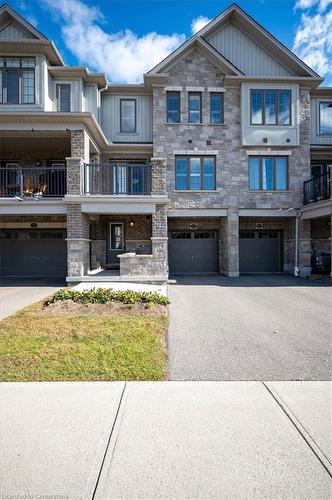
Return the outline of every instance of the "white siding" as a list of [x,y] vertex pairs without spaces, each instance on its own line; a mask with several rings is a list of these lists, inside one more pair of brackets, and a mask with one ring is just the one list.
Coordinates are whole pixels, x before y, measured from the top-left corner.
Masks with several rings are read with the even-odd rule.
[[332,135],[319,135],[319,102],[326,100],[331,101],[332,98],[311,98],[311,141],[310,139],[311,144],[324,145],[332,145]]
[[259,46],[257,45],[238,28],[234,24],[230,23],[225,27],[209,36],[206,40],[219,51],[226,58],[246,75],[261,76],[277,76],[292,75],[289,71],[280,64]]
[[28,31],[20,27],[19,27],[12,23],[9,23],[8,25],[2,28],[0,28],[0,39],[9,39],[13,40],[14,39],[34,38]]
[[92,113],[97,121],[98,121],[98,92],[97,85],[94,84],[90,85],[84,84],[83,87],[83,111]]
[[83,91],[83,85],[81,79],[53,79],[52,84],[52,111],[57,111],[56,88],[56,84],[71,84],[71,112],[82,112],[82,103],[83,99],[82,95]]
[[[132,143],[136,142],[145,143],[152,142],[152,96],[148,95],[141,95],[137,96],[133,95],[124,95],[102,94],[101,101],[101,126],[107,139],[116,142],[128,142]],[[137,103],[137,132],[128,134],[120,133],[120,99],[123,98],[136,99]]]

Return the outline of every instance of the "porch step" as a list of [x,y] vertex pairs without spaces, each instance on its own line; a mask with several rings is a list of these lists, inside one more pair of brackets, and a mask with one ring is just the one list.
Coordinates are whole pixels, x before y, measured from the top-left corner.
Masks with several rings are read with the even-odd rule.
[[113,275],[105,276],[92,275],[88,276],[84,276],[66,277],[66,282],[71,284],[75,283],[75,284],[83,282],[91,283],[106,282],[118,282],[135,283],[158,284],[163,284],[167,283],[169,277],[165,276],[125,276]]

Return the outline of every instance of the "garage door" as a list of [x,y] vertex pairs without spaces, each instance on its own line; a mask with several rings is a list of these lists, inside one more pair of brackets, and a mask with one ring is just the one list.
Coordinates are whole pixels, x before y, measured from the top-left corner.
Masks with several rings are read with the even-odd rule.
[[281,244],[281,231],[262,231],[240,231],[239,251],[240,269],[240,273],[267,273],[282,272]]
[[214,231],[186,231],[181,232],[169,232],[169,268],[171,274],[200,274],[217,272],[217,233]]
[[33,277],[64,277],[66,274],[66,253],[65,230],[59,229],[49,230],[45,229],[41,230],[34,229],[28,230],[11,229],[11,230],[2,229],[0,233],[0,272],[2,276]]

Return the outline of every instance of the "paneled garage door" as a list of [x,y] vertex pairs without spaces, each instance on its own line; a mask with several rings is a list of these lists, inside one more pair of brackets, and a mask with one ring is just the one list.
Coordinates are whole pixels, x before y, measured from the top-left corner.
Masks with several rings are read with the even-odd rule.
[[239,252],[240,273],[273,273],[282,271],[282,261],[281,244],[282,240],[281,235],[281,231],[264,230],[256,231],[246,230],[248,231],[240,231]]
[[170,274],[196,274],[213,273],[217,272],[217,247],[217,231],[178,231],[169,233],[169,264]]
[[66,274],[66,253],[65,230],[59,229],[1,229],[0,234],[0,274],[3,276],[28,277],[64,277]]

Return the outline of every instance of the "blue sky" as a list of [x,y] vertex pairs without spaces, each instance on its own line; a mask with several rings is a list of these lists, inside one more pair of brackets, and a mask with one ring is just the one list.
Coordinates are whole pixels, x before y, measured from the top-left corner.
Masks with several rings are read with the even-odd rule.
[[[49,38],[53,39],[67,64],[85,64],[93,70],[106,72],[110,81],[132,83],[139,82],[143,73],[155,65],[196,30],[229,6],[231,2],[220,0],[36,0],[9,0],[9,4]],[[244,0],[237,3],[289,48],[293,50],[320,74],[326,78],[324,85],[332,85],[332,0],[260,0],[250,1]]]

